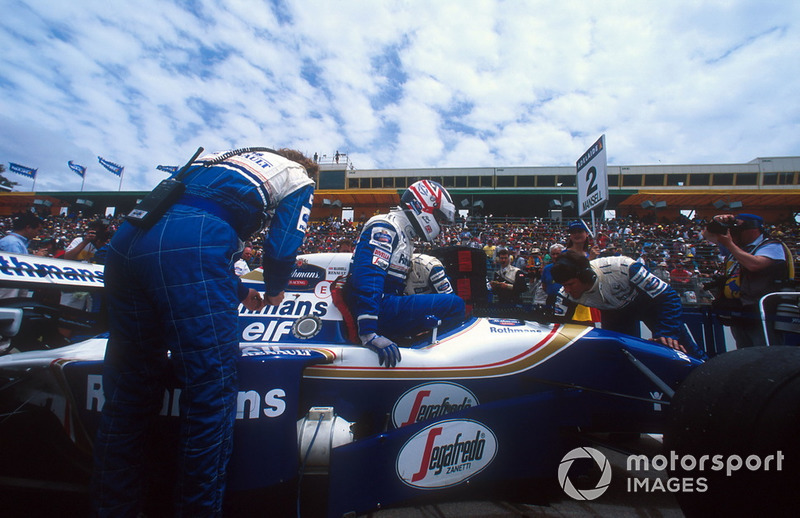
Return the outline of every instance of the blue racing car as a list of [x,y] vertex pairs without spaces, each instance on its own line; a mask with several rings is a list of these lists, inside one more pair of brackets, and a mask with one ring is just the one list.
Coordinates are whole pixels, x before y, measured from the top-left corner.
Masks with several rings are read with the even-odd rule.
[[[756,358],[729,353],[705,363],[653,342],[581,325],[544,323],[500,316],[472,317],[445,333],[434,327],[424,335],[401,337],[402,361],[394,370],[380,367],[375,353],[348,340],[347,313],[339,297],[337,281],[347,274],[350,254],[300,255],[282,305],[252,312],[240,307],[239,394],[226,509],[229,514],[254,515],[254,508],[271,515],[355,516],[376,510],[423,503],[483,498],[544,502],[570,488],[585,496],[565,468],[570,452],[620,435],[665,433],[667,447],[691,453],[721,446],[720,455],[738,450],[745,441],[737,429],[750,426],[767,436],[773,421],[794,432],[791,442],[782,437],[764,438],[759,447],[781,449],[787,460],[778,482],[795,477],[800,398],[800,360],[794,348],[777,348]],[[101,312],[81,327],[46,304],[15,298],[0,306],[0,330],[7,355],[0,356],[0,444],[2,451],[0,474],[5,486],[86,489],[90,472],[92,443],[104,401],[101,373],[106,337],[95,333],[102,324]],[[102,266],[5,254],[0,283],[25,289],[86,290],[101,299]],[[152,445],[151,515],[169,514],[170,462],[166,462],[176,438],[179,391],[166,379],[163,406]],[[719,484],[682,500],[686,514],[702,513],[706,505],[736,505],[743,498],[738,479],[721,477]],[[243,280],[252,287],[261,288],[257,270]],[[747,484],[769,484],[771,495],[781,484],[750,479]],[[766,371],[780,381],[778,386],[763,383]],[[751,415],[769,411],[761,420]]]

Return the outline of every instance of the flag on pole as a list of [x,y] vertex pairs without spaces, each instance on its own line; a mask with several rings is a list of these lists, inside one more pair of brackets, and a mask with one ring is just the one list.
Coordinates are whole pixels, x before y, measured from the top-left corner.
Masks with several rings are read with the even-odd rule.
[[9,163],[9,170],[20,175],[35,179],[38,169],[30,168],[19,164],[13,163]]
[[124,169],[124,167],[118,164],[109,161],[102,158],[102,157],[98,156],[99,163],[105,168],[109,171],[118,176],[122,176],[121,175]]
[[172,166],[158,165],[156,169],[162,171],[167,172],[173,174],[177,172],[179,168],[176,166]]
[[87,167],[76,164],[72,161],[68,161],[68,164],[70,168],[71,169],[78,175],[83,178],[85,177],[86,169],[86,168]]

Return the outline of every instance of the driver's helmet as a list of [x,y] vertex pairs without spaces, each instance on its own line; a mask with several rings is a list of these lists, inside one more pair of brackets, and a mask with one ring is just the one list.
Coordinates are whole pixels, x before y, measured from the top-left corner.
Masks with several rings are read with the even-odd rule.
[[455,206],[450,195],[444,187],[436,182],[428,180],[422,180],[414,183],[403,193],[400,205],[418,236],[430,242],[440,233],[440,222],[453,223],[455,219]]

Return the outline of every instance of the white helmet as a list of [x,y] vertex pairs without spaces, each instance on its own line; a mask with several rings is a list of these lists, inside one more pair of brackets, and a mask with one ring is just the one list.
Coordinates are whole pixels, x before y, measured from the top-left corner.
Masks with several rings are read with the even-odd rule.
[[445,188],[436,182],[428,180],[422,180],[414,183],[404,192],[401,198],[401,207],[411,223],[418,236],[430,242],[440,233],[440,220],[450,223],[455,222],[455,206],[450,195]]

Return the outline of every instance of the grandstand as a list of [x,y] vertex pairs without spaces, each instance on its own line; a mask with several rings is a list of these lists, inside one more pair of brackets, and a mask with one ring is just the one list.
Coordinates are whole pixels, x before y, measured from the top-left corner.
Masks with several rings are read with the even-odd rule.
[[[575,167],[502,167],[392,169],[357,169],[345,153],[337,161],[324,155],[320,162],[321,169],[312,220],[346,216],[358,221],[396,205],[403,190],[417,179],[433,179],[444,185],[454,197],[458,208],[469,211],[469,215],[556,219],[576,217],[577,188]],[[705,219],[718,212],[752,212],[760,214],[770,223],[793,221],[800,212],[800,157],[770,157],[739,164],[608,166],[609,200],[605,209],[615,211],[617,217],[633,216],[673,221],[682,214]],[[34,207],[43,214],[56,215],[64,211],[86,215],[105,214],[113,207],[116,213],[127,213],[147,192],[136,191],[120,192],[73,191],[69,192],[0,192],[0,215],[8,215]]]
[[[800,209],[800,157],[756,158],[745,164],[608,166],[609,200],[606,210],[615,210],[618,217],[633,215],[641,217],[651,215],[674,221],[683,211],[695,211],[694,217],[706,218],[723,210],[758,212],[769,222],[792,221]],[[353,207],[357,219],[362,212],[370,215],[376,210],[396,204],[398,193],[418,179],[433,179],[446,187],[454,197],[457,207],[484,215],[547,218],[576,216],[577,185],[575,167],[422,168],[418,169],[355,169],[349,161],[339,164],[322,163],[317,197],[320,205],[327,199],[332,203],[339,199],[342,208]]]

